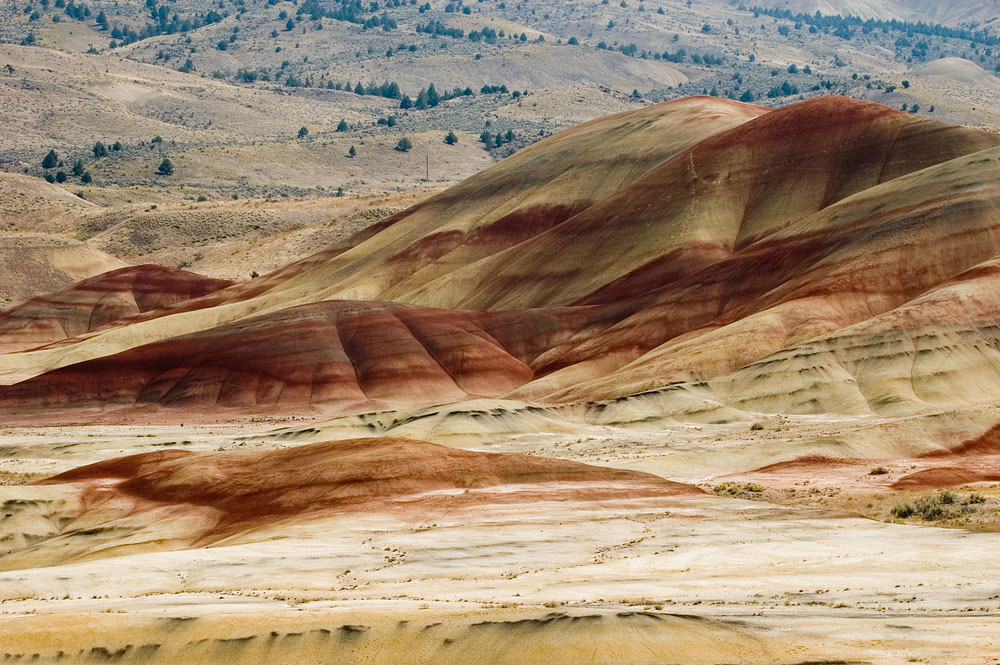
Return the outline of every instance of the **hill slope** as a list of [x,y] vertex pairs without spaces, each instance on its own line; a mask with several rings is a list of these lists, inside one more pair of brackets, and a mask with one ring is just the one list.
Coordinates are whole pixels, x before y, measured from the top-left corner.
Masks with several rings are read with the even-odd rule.
[[[597,467],[574,462],[523,455],[459,450],[425,442],[396,438],[373,438],[310,444],[275,450],[206,452],[171,450],[129,456],[77,468],[40,483],[65,495],[59,513],[36,519],[36,528],[51,531],[27,547],[5,546],[0,552],[0,568],[40,567],[142,552],[165,551],[253,541],[261,530],[288,528],[345,514],[367,519],[383,513],[402,521],[425,518],[429,511],[443,515],[451,511],[494,505],[559,501],[583,502],[700,495],[699,489],[648,474]],[[12,544],[21,536],[13,526],[6,541]]]
[[[943,384],[918,398],[881,396],[841,354],[858,348],[854,330],[868,320],[872,326],[927,293],[962,300],[947,282],[1000,255],[998,164],[1000,137],[853,100],[829,96],[776,110],[705,98],[675,101],[587,123],[540,142],[491,169],[314,256],[261,278],[60,341],[47,348],[2,356],[9,376],[38,376],[0,390],[0,405],[26,419],[39,408],[69,418],[219,418],[267,413],[336,414],[503,396],[555,404],[620,399],[673,384],[679,413],[689,409],[692,394],[737,411],[792,413],[892,413],[974,401],[975,389],[949,396]],[[839,360],[823,368],[799,346],[819,339]],[[988,288],[970,285],[982,304],[980,322],[994,317]],[[855,363],[875,363],[882,333],[873,336]],[[926,317],[947,328],[955,305],[929,309]]]
[[942,58],[925,64],[913,69],[912,74],[926,76],[938,76],[947,77],[970,86],[979,86],[996,92],[1000,91],[1000,79],[991,74],[975,63],[962,58]]
[[7,351],[29,348],[59,341],[108,326],[128,317],[165,308],[228,286],[231,282],[207,278],[200,275],[154,265],[142,265],[106,272],[78,283],[62,291],[28,301],[0,313],[0,349]]

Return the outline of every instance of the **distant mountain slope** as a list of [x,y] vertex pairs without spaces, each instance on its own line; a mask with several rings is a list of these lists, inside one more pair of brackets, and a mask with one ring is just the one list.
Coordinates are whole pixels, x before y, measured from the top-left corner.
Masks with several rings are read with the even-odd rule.
[[912,70],[912,74],[924,76],[943,76],[971,86],[980,86],[1000,93],[1000,80],[973,62],[960,58],[943,58],[918,66]]
[[15,233],[23,231],[57,233],[72,229],[72,224],[67,220],[74,219],[84,212],[96,210],[98,206],[75,195],[58,185],[48,183],[41,179],[13,173],[0,172],[0,233]]
[[995,22],[998,17],[996,2],[978,2],[974,0],[956,0],[945,2],[939,2],[935,0],[762,0],[756,4],[767,7],[786,8],[794,12],[812,13],[819,11],[826,15],[852,15],[867,19],[871,18],[956,25],[976,22],[981,24]]
[[19,233],[10,235],[0,235],[0,272],[3,276],[0,286],[0,306],[18,303],[44,292],[65,288],[80,280],[127,265],[122,261],[80,242],[56,235]]

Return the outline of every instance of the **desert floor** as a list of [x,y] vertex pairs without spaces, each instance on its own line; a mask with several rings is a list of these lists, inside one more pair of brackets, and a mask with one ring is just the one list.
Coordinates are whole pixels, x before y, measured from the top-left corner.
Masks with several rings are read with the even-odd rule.
[[[444,663],[484,659],[492,663],[737,663],[871,662],[1000,663],[1000,588],[993,575],[1000,534],[987,527],[941,528],[921,522],[895,523],[866,518],[856,502],[878,495],[886,506],[895,494],[889,484],[919,464],[896,462],[887,475],[869,476],[870,461],[818,466],[807,473],[745,472],[760,460],[739,452],[757,439],[813,441],[835,431],[881,432],[906,425],[886,419],[780,418],[751,429],[746,425],[678,425],[625,438],[605,429],[569,441],[565,435],[511,437],[488,448],[575,458],[603,465],[645,469],[702,486],[706,492],[656,498],[516,499],[518,488],[465,490],[451,502],[422,502],[262,527],[238,537],[178,550],[158,546],[156,528],[127,542],[102,539],[72,544],[72,562],[60,564],[67,544],[46,530],[71,498],[63,487],[13,484],[0,488],[4,554],[0,560],[0,653],[9,662],[301,663],[305,662]],[[292,421],[204,426],[42,428],[4,431],[1,468],[5,482],[19,483],[123,454],[175,447],[199,451],[293,446],[324,432]],[[764,492],[712,490],[721,483],[761,482]],[[985,513],[996,514],[994,485],[965,489],[986,495]]]

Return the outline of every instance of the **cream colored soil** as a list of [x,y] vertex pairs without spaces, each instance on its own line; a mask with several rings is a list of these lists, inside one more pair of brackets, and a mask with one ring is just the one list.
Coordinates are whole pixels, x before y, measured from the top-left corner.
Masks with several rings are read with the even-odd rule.
[[[535,649],[548,643],[554,664],[580,657],[585,639],[598,662],[781,663],[837,659],[890,664],[916,658],[926,662],[977,663],[996,646],[997,634],[987,629],[1000,611],[1000,600],[987,580],[1000,535],[882,524],[851,516],[711,497],[669,500],[497,506],[489,511],[412,516],[402,520],[392,515],[334,519],[260,532],[253,542],[195,550],[121,556],[50,568],[12,570],[0,575],[4,599],[0,624],[0,651],[53,659],[59,649],[69,654],[103,648],[115,651],[134,641],[137,627],[145,642],[162,644],[153,662],[219,662],[227,652],[226,639],[253,637],[246,658],[265,645],[271,631],[290,632],[282,617],[296,611],[304,625],[335,629],[344,624],[369,626],[365,636],[381,662],[415,648],[419,663],[452,639],[465,663],[476,643],[473,622],[545,617],[552,612],[603,616],[599,623],[619,636],[613,643],[570,631],[500,634],[491,641],[509,651],[498,662],[538,662]],[[448,616],[439,641],[393,640],[382,622],[418,622],[421,629]],[[282,663],[304,655],[292,639],[273,650]],[[52,488],[19,489],[17,500],[51,500]],[[618,625],[622,612],[648,611],[651,615]],[[191,642],[208,637],[207,653],[190,653]],[[97,616],[105,628],[93,632],[84,616]],[[175,621],[205,632],[177,631]],[[334,660],[344,652],[331,649],[322,658]],[[39,616],[50,616],[56,623],[45,626]]]
[[[468,662],[469,654],[488,653],[499,663],[562,662],[594,662],[799,663],[808,661],[988,663],[999,647],[1000,597],[990,583],[1000,534],[958,528],[942,529],[920,523],[888,524],[864,518],[830,497],[841,484],[852,497],[851,483],[891,495],[882,478],[861,477],[874,462],[859,462],[849,473],[829,465],[829,476],[795,480],[799,505],[781,506],[779,482],[770,477],[772,502],[715,495],[587,502],[497,503],[488,508],[357,514],[266,527],[211,548],[115,556],[113,522],[93,531],[75,532],[58,518],[75,500],[62,486],[0,486],[0,498],[9,516],[0,527],[19,553],[0,558],[10,570],[0,574],[0,651],[49,663],[63,650],[66,663],[130,647],[119,662],[215,663],[240,662],[344,662],[365,653],[371,662],[427,662]],[[972,411],[919,419],[858,419],[780,418],[728,425],[667,425],[629,432],[583,427],[584,437],[528,432],[494,437],[487,449],[527,452],[656,471],[672,478],[750,470],[766,456],[750,455],[753,448],[813,451],[833,435],[864,443],[921,431],[932,437],[976,428],[990,413]],[[301,422],[262,422],[215,426],[37,428],[3,430],[1,473],[53,473],[122,454],[176,448],[195,450],[286,446],[329,437],[332,428]],[[184,525],[166,520],[128,537],[130,543],[165,537]],[[67,547],[84,550],[93,538],[92,552],[78,563],[42,568]],[[160,644],[153,655],[138,650],[147,644]],[[893,467],[890,480],[904,471]]]

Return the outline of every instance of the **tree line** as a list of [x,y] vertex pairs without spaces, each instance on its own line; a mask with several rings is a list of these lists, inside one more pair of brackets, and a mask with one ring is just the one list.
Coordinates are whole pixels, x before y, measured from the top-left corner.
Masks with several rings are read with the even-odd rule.
[[[284,85],[290,87],[307,87],[350,92],[357,95],[381,97],[400,101],[400,108],[422,110],[438,106],[442,102],[461,97],[468,97],[477,94],[471,87],[455,87],[452,91],[439,92],[433,83],[419,91],[415,99],[403,94],[396,81],[372,82],[366,84],[361,81],[354,83],[348,81],[343,83],[329,80],[324,83],[315,84],[311,75],[301,78],[293,74],[288,74],[284,79]],[[271,73],[265,68],[250,70],[240,68],[234,75],[237,80],[247,83],[258,81],[271,81]],[[479,90],[479,94],[511,94],[516,100],[528,91],[515,90],[511,93],[505,84],[499,85],[483,85]],[[193,66],[188,61],[181,71],[193,71]],[[276,82],[281,81],[279,73],[275,77]]]
[[934,23],[899,21],[901,20],[863,19],[857,16],[825,15],[818,11],[813,14],[795,13],[786,9],[755,6],[750,9],[756,18],[762,15],[783,19],[815,27],[820,30],[828,31],[845,39],[850,39],[853,34],[852,28],[861,30],[866,34],[879,29],[887,34],[891,31],[902,32],[911,35],[917,34],[962,40],[991,46],[1000,45],[1000,37],[993,36],[985,30],[976,31],[965,28],[954,28]]

